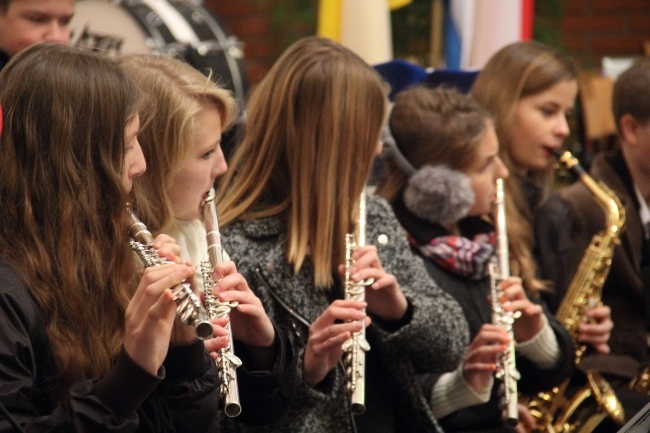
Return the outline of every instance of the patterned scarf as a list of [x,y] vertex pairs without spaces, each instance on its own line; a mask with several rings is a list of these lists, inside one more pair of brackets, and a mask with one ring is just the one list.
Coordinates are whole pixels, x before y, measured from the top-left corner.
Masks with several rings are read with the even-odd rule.
[[427,244],[420,245],[409,233],[408,236],[409,242],[412,247],[418,249],[423,256],[452,272],[472,280],[479,280],[488,275],[488,263],[494,252],[495,238],[495,232],[477,234],[472,240],[459,236],[448,235],[434,238]]

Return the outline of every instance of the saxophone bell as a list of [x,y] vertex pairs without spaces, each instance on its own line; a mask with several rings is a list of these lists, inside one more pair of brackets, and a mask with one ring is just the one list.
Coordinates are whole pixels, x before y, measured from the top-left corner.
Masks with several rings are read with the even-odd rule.
[[[604,229],[594,235],[559,306],[556,317],[570,333],[576,343],[579,333],[579,326],[587,320],[585,310],[591,306],[601,304],[602,287],[610,270],[614,249],[620,241],[619,237],[625,221],[625,209],[616,194],[605,185],[593,179],[580,164],[578,160],[568,151],[553,151],[561,167],[573,173],[593,195],[596,201],[606,214],[606,225]],[[528,402],[528,407],[537,424],[536,432],[545,433],[588,433],[593,431],[607,416],[621,426],[624,422],[624,414],[622,406],[608,382],[594,370],[587,370],[586,375],[586,384],[570,396],[566,396],[569,379],[553,389],[538,394]],[[579,366],[582,357],[587,347],[581,344],[576,350],[575,365]]]
[[650,397],[650,366],[645,366],[638,374],[629,384],[629,389],[633,391],[641,394]]

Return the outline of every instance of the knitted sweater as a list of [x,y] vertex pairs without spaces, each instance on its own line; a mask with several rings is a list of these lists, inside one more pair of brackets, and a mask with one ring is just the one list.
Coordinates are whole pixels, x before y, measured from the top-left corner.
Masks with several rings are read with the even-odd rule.
[[409,302],[407,317],[399,324],[387,323],[375,317],[366,334],[372,349],[366,355],[368,364],[376,365],[366,376],[366,413],[355,421],[350,414],[344,375],[340,368],[334,368],[316,388],[309,387],[302,377],[302,363],[309,325],[327,308],[337,295],[315,288],[312,263],[308,259],[296,275],[286,258],[286,228],[281,217],[277,216],[249,221],[237,221],[221,229],[223,244],[264,305],[269,316],[280,325],[286,325],[293,329],[293,343],[299,355],[298,389],[287,413],[278,421],[266,427],[258,428],[222,424],[223,431],[301,432],[306,433],[355,432],[373,431],[370,426],[377,417],[388,418],[394,424],[390,431],[409,432],[434,432],[441,431],[415,378],[416,372],[441,372],[455,369],[461,359],[468,341],[468,328],[460,306],[430,279],[421,260],[412,255],[406,238],[389,205],[379,197],[369,196],[367,208],[367,240],[376,245],[384,269],[395,276]]

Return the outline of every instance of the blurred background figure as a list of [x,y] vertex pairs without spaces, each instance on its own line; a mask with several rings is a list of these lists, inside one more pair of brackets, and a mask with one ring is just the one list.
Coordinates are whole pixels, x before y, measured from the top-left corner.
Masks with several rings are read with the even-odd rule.
[[[627,70],[618,77],[614,86],[612,108],[619,136],[619,147],[613,151],[600,153],[594,158],[590,172],[591,176],[611,189],[619,198],[624,206],[626,222],[619,245],[615,248],[611,269],[603,287],[603,302],[610,308],[614,324],[609,342],[609,351],[602,353],[590,353],[583,359],[583,366],[599,370],[614,388],[625,409],[626,418],[630,419],[650,401],[650,361],[648,351],[650,320],[650,195],[650,58],[640,58]],[[593,236],[606,228],[605,214],[591,192],[581,183],[577,183],[559,192],[561,197],[569,204],[574,223],[571,229],[575,244],[573,254],[569,256],[571,269],[576,269]],[[630,389],[630,381],[635,378],[637,384]]]
[[[499,156],[499,145],[490,114],[473,99],[454,90],[415,87],[397,94],[389,122],[394,140],[385,139],[386,173],[378,187],[378,193],[389,200],[400,222],[407,232],[412,249],[417,256],[423,258],[428,272],[435,282],[459,302],[469,323],[472,341],[468,347],[462,364],[455,370],[441,375],[421,375],[425,395],[430,399],[431,408],[445,432],[512,432],[514,428],[506,423],[501,410],[504,384],[494,378],[498,356],[508,350],[511,341],[501,322],[494,323],[493,314],[498,315],[490,301],[493,279],[488,266],[497,254],[494,222],[491,217],[495,206],[496,180],[508,177],[509,173]],[[503,298],[492,302],[503,303],[506,314],[520,313],[521,317],[514,321],[512,337],[516,346],[514,362],[522,378],[516,383],[519,390],[528,395],[551,388],[569,377],[573,370],[574,346],[570,335],[548,310],[543,308],[534,293],[526,293],[520,277],[505,275],[503,279]],[[531,426],[531,420],[523,410],[519,416],[522,428]]]
[[71,35],[70,24],[75,11],[75,0],[0,0],[0,71],[9,59],[23,49],[34,44],[45,41],[68,43]]

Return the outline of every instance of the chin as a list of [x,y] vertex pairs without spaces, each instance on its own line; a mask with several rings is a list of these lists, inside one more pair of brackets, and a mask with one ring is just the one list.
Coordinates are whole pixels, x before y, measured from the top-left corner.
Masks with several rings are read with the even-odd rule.
[[543,157],[533,161],[529,161],[529,163],[527,169],[529,171],[541,171],[545,170],[550,166],[553,164],[553,160],[550,155],[547,157]]

